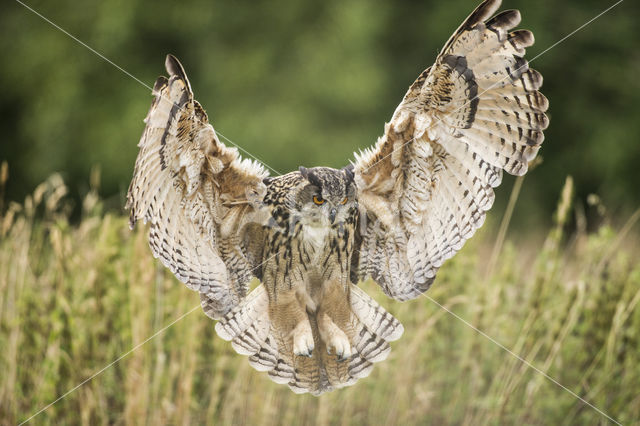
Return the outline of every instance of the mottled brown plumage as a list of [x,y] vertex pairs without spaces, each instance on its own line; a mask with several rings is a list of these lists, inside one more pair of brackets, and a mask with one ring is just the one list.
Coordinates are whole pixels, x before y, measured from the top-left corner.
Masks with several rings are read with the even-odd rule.
[[[139,218],[150,223],[150,243],[153,253],[188,287],[199,292],[205,314],[218,321],[215,330],[258,370],[267,372],[274,381],[288,384],[293,391],[317,394],[351,384],[370,373],[373,364],[386,358],[390,350],[389,342],[398,339],[404,330],[399,322],[355,285],[370,277],[390,296],[402,301],[417,297],[431,285],[441,264],[456,253],[481,225],[494,199],[493,187],[499,186],[503,169],[512,174],[523,175],[539,149],[547,123],[547,99],[537,91],[543,78],[523,60],[524,49],[534,43],[529,30],[508,31],[520,22],[519,11],[505,11],[491,18],[501,1],[486,0],[468,17],[445,45],[434,65],[423,72],[409,89],[377,144],[356,156],[354,163],[340,170],[323,167],[304,169],[271,178],[259,163],[240,159],[237,151],[220,143],[202,107],[195,100],[184,70],[175,57],[167,56],[168,79],[160,76],[153,90],[155,97],[147,118],[128,198],[132,227]],[[251,279],[258,278],[262,283],[247,295]]]

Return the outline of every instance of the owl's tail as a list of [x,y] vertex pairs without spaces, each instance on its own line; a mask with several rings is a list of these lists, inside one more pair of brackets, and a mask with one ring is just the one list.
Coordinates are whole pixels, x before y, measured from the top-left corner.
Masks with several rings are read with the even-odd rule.
[[231,342],[232,346],[239,354],[248,355],[250,364],[259,371],[266,371],[274,382],[286,384],[296,393],[310,392],[315,395],[354,384],[358,379],[368,376],[373,368],[373,364],[386,359],[391,349],[389,343],[399,338],[404,331],[401,323],[359,288],[351,284],[351,321],[353,328],[347,332],[352,348],[353,356],[341,362],[336,355],[327,354],[324,344],[320,341],[315,317],[310,315],[310,320],[317,343],[311,358],[293,355],[290,343],[283,343],[271,326],[267,293],[262,285],[258,287],[239,305],[222,318],[216,325],[216,332],[223,339]]

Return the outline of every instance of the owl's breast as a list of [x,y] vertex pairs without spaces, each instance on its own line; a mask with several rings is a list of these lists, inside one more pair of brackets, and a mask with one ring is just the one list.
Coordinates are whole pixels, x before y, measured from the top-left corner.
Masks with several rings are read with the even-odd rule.
[[351,230],[343,224],[336,226],[303,226],[298,235],[298,240],[299,246],[308,262],[307,267],[307,271],[314,282],[313,277],[317,277],[319,281],[334,280],[339,277],[340,282],[347,275],[353,247]]
[[327,244],[331,230],[331,226],[321,226],[303,225],[301,230],[300,237],[302,240],[303,244],[307,245],[316,250],[322,250]]

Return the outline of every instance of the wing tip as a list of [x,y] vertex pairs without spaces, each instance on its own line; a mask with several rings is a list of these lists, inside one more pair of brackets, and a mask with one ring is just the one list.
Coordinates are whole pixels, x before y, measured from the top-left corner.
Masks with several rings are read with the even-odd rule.
[[165,67],[171,78],[175,76],[184,81],[190,92],[191,92],[191,87],[184,68],[180,62],[175,56],[171,54],[167,54],[165,61]]
[[530,30],[522,29],[511,32],[508,36],[509,40],[517,50],[522,52],[524,55],[524,49],[531,46],[535,43],[535,38],[533,34]]
[[396,319],[396,323],[394,323],[395,328],[393,328],[392,332],[388,335],[384,339],[389,342],[397,341],[404,333],[404,327],[401,322]]
[[493,17],[487,22],[487,26],[491,28],[500,28],[506,30],[513,28],[518,25],[521,21],[521,14],[519,10],[515,9],[509,9],[501,12]]
[[178,75],[181,78],[185,78],[186,76],[183,66],[175,56],[171,54],[167,54],[165,61],[165,67],[170,76]]
[[225,325],[221,322],[217,322],[215,326],[215,330],[217,335],[222,339],[226,341],[230,341],[233,339],[234,335],[228,332],[228,330],[223,326]]
[[501,5],[502,0],[485,0],[472,12],[464,23],[464,27],[468,28],[485,21],[493,15]]
[[160,92],[168,83],[168,79],[164,76],[159,76],[156,81],[153,87],[152,93],[155,94]]

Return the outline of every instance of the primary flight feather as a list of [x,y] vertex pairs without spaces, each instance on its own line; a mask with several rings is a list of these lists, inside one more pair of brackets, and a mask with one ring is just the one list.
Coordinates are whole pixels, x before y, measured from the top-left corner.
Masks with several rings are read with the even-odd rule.
[[[307,168],[271,178],[260,163],[241,159],[236,149],[221,144],[201,105],[195,99],[183,67],[171,54],[166,59],[168,78],[160,77],[152,90],[155,97],[148,114],[128,198],[131,227],[140,219],[150,223],[149,239],[152,252],[188,287],[199,292],[204,313],[217,320],[216,331],[254,366],[278,383],[285,383],[295,392],[321,393],[349,385],[370,373],[374,363],[385,359],[390,350],[389,342],[400,338],[404,327],[356,284],[371,277],[392,298],[409,301],[428,289],[444,261],[454,255],[481,225],[494,200],[493,188],[500,184],[503,171],[522,176],[537,153],[547,124],[547,99],[538,92],[543,77],[522,58],[535,39],[529,30],[509,31],[521,22],[518,10],[508,10],[495,15],[501,0],[486,0],[466,19],[441,50],[433,66],[424,71],[411,86],[375,145],[357,155],[351,164],[340,170],[325,167]],[[262,283],[248,295],[248,285],[254,277]]]

